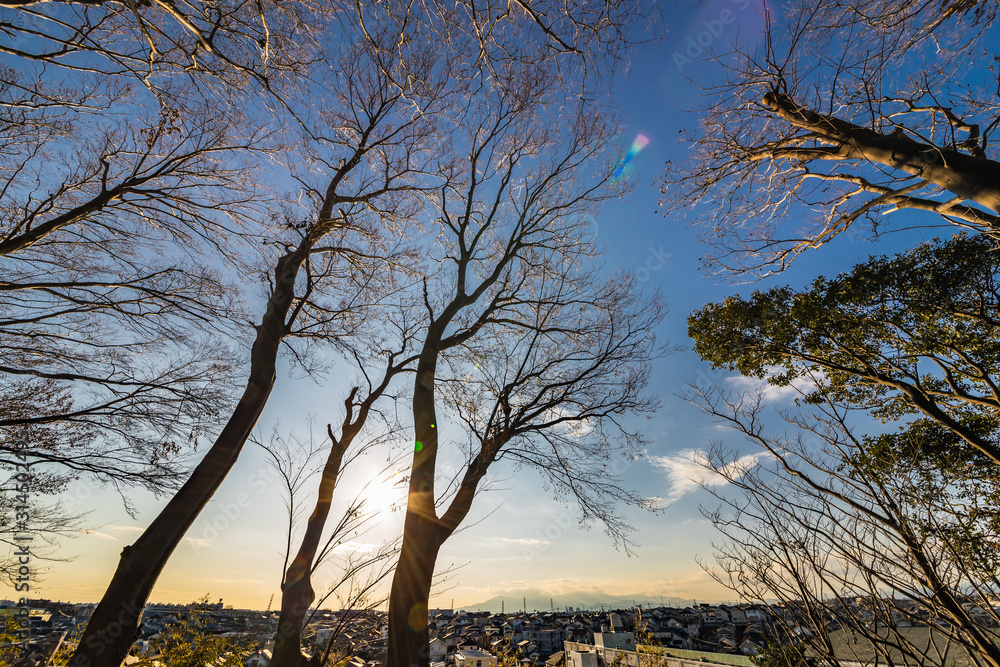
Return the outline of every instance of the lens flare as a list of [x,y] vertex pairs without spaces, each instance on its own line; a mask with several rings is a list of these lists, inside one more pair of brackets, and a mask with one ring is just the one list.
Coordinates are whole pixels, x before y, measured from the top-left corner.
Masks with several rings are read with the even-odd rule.
[[621,164],[613,173],[611,182],[616,183],[628,173],[628,168],[631,161],[636,155],[648,145],[649,141],[647,137],[640,133],[636,137]]

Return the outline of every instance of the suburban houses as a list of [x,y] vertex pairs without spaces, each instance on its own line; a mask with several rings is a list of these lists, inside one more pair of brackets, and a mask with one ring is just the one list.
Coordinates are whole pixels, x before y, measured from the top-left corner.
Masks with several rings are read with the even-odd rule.
[[[502,613],[441,609],[428,612],[429,656],[434,667],[494,667],[515,664],[530,667],[602,667],[611,663],[641,666],[640,653],[668,656],[673,667],[705,667],[706,663],[734,666],[751,665],[750,658],[761,651],[779,620],[787,628],[803,633],[808,631],[789,624],[792,608],[777,604],[701,605],[678,607]],[[197,614],[199,631],[216,635],[248,638],[259,647],[244,661],[244,667],[269,667],[278,615],[277,611],[235,610],[219,602],[188,605],[147,604],[139,634],[126,665],[156,656],[162,631]],[[314,610],[307,634],[312,651],[323,651],[355,667],[382,667],[386,654],[387,621],[385,612],[370,610],[320,610]],[[29,600],[30,656],[18,663],[19,667],[43,667],[58,648],[75,641],[95,605]],[[865,600],[849,601],[853,613],[864,615]],[[15,613],[15,602],[0,601],[0,614]],[[904,613],[906,623],[914,623],[917,613]],[[980,609],[985,624],[990,614]],[[906,602],[896,601],[900,609],[906,610]],[[836,608],[829,607],[831,625]]]

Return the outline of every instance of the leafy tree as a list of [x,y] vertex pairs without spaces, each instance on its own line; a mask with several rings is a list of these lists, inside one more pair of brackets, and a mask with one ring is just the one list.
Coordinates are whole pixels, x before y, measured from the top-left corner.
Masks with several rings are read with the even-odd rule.
[[800,644],[782,645],[776,642],[768,641],[758,655],[750,657],[756,667],[815,667],[820,662],[817,658],[807,656],[806,647]]
[[[164,624],[160,632],[150,639],[148,650],[136,656],[138,661],[130,663],[139,667],[204,667],[209,664],[221,667],[242,667],[249,656],[258,649],[257,639],[246,634],[216,634],[209,631],[207,608],[210,602],[208,594],[190,605],[187,612],[179,612],[177,621]],[[65,644],[48,663],[54,667],[64,667],[69,664],[73,654],[73,647]]]
[[823,378],[816,394],[871,410],[872,414],[887,420],[919,414],[950,430],[992,463],[1000,465],[1000,449],[995,438],[1000,397],[997,383],[1000,359],[998,261],[991,237],[959,235],[948,241],[926,243],[910,252],[891,257],[877,257],[833,279],[819,278],[805,291],[781,287],[704,306],[689,317],[689,330],[697,352],[714,366],[728,368],[781,385],[811,375]]
[[25,654],[24,636],[20,634],[19,617],[14,610],[6,610],[0,617],[0,663],[5,664],[13,664]]
[[[775,289],[707,306],[690,316],[690,331],[700,355],[710,362],[774,384],[798,387],[804,413],[782,412],[793,434],[781,436],[768,433],[760,395],[732,396],[706,387],[695,391],[694,399],[710,414],[726,422],[765,450],[774,466],[740,465],[718,453],[709,466],[745,494],[743,500],[724,500],[724,509],[708,515],[729,540],[718,552],[718,578],[745,599],[781,599],[790,611],[785,623],[788,640],[798,636],[796,626],[809,629],[811,651],[829,660],[835,654],[829,626],[834,623],[865,639],[888,663],[910,660],[929,665],[942,664],[952,647],[967,651],[983,664],[998,664],[1000,647],[969,612],[970,604],[988,607],[998,572],[998,418],[996,392],[998,270],[993,238],[959,235],[947,241],[935,241],[894,257],[876,257],[833,279],[819,278],[807,290]],[[860,411],[893,425],[880,434],[858,436],[849,418]],[[906,626],[939,623],[941,628],[921,645]]]
[[642,619],[641,607],[637,612],[635,627],[635,639],[636,651],[639,667],[659,667],[667,663],[667,650],[660,643],[649,628],[649,622]]

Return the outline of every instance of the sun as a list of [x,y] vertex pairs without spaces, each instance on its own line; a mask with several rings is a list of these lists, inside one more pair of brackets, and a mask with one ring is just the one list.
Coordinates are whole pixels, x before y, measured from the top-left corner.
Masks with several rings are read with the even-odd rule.
[[403,483],[403,472],[397,470],[390,475],[379,479],[373,480],[363,489],[360,495],[367,510],[379,513],[392,511],[401,508],[405,502],[406,492],[406,487]]

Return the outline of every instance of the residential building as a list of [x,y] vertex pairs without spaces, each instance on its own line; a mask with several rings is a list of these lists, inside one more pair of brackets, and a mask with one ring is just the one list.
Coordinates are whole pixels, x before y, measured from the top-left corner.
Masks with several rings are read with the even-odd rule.
[[470,650],[462,650],[455,653],[455,667],[496,667],[496,657],[480,649],[472,649]]

